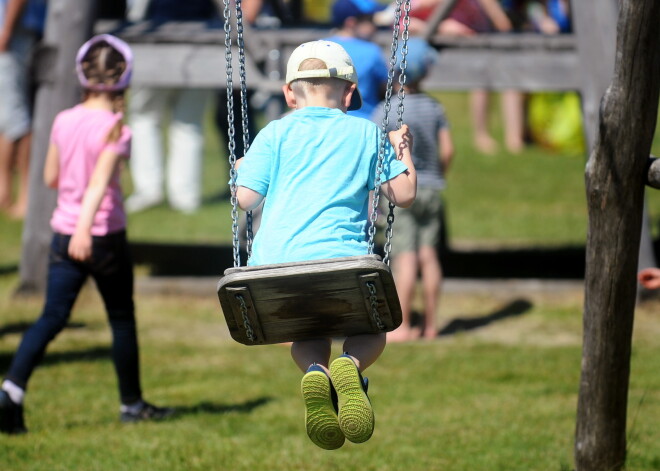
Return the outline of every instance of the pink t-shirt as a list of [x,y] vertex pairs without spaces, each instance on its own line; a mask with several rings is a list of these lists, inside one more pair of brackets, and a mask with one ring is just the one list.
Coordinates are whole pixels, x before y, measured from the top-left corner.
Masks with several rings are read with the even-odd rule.
[[[130,157],[131,132],[127,126],[123,126],[120,138],[115,142],[107,142],[107,138],[111,130],[122,117],[121,113],[116,114],[106,110],[88,109],[81,104],[61,112],[56,116],[52,128],[50,142],[57,147],[59,154],[59,173],[57,206],[51,219],[51,227],[56,232],[70,235],[74,233],[81,209],[83,197],[99,157],[104,150],[109,149],[126,158]],[[123,205],[123,197],[120,185],[119,168],[111,178],[106,192],[95,215],[91,231],[93,236],[101,236],[122,230],[126,227],[126,217]]]

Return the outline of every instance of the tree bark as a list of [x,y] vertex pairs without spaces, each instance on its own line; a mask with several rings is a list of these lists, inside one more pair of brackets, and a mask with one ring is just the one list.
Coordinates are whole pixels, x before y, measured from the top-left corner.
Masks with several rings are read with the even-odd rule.
[[660,77],[660,37],[657,33],[657,26],[660,22],[660,3],[653,0],[622,0],[619,14],[616,61],[613,80],[601,101],[599,126],[596,144],[587,164],[586,179],[589,219],[585,289],[583,355],[577,417],[575,453],[577,471],[615,471],[624,468],[626,455],[626,420],[630,365],[631,342],[636,292],[636,275],[648,157],[656,124]]
[[52,123],[58,112],[74,105],[80,100],[80,90],[75,73],[75,56],[78,49],[91,35],[96,13],[96,0],[49,0],[48,15],[43,43],[45,47],[55,52],[55,59],[47,82],[41,83],[37,92],[29,175],[29,195],[27,216],[24,224],[22,238],[22,252],[20,266],[20,283],[16,294],[27,294],[40,293],[45,289],[49,246],[51,231],[49,223],[56,201],[56,193],[44,185],[42,176]]

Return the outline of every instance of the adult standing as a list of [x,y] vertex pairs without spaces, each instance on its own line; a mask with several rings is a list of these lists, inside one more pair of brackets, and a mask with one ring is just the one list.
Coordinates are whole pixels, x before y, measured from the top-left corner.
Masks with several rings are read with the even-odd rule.
[[[138,86],[133,89],[130,102],[130,119],[134,137],[131,168],[134,190],[126,202],[126,209],[130,212],[141,211],[162,203],[166,195],[171,207],[187,214],[197,210],[201,204],[202,188],[203,138],[203,118],[206,107],[213,97],[212,90],[192,88],[155,88],[144,86]],[[217,9],[212,0],[151,0],[147,3],[141,1],[133,3],[133,8],[143,9],[145,18],[155,22],[174,21],[194,21],[209,20],[217,17]],[[163,123],[168,116],[172,116],[168,128],[167,160],[164,142]],[[136,15],[133,9],[128,16],[135,19],[141,12]]]
[[[0,209],[7,210],[12,217],[20,218],[24,216],[27,208],[29,155],[31,138],[30,59],[34,47],[43,32],[46,12],[46,0],[0,0],[0,98],[0,164]],[[19,183],[16,199],[12,205],[12,184],[14,167],[19,171]]]

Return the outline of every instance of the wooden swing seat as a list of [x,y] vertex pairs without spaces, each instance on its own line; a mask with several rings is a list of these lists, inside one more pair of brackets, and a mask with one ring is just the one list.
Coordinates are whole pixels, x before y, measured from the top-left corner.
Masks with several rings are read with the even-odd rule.
[[274,264],[250,267],[237,267],[227,269],[217,285],[218,296],[230,333],[234,340],[246,345],[261,345],[328,337],[342,337],[362,334],[388,332],[401,325],[401,310],[393,278],[389,267],[376,254],[292,263]]

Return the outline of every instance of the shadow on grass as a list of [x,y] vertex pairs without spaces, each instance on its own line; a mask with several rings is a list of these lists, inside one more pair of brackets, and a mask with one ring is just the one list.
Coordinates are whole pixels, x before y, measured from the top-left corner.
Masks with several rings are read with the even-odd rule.
[[[110,360],[111,356],[111,349],[108,347],[96,347],[85,350],[62,352],[54,352],[46,354],[39,364],[40,367],[51,365],[56,365],[61,363],[80,362],[86,362],[102,360]],[[9,367],[14,354],[13,352],[8,354],[0,354],[0,371],[6,371]]]
[[7,275],[15,273],[18,271],[18,265],[4,265],[0,266],[0,276],[5,275]]
[[273,397],[262,397],[256,399],[250,400],[243,403],[235,404],[220,404],[206,401],[190,406],[174,406],[175,410],[175,417],[180,417],[184,415],[209,414],[220,414],[235,413],[246,414],[250,413],[256,409],[265,405],[272,401]]
[[[34,322],[17,322],[19,323],[8,324],[4,326],[0,326],[0,338],[6,335],[22,333],[29,329]],[[68,323],[65,329],[78,329],[86,327],[86,324],[77,322]]]
[[472,317],[458,318],[452,320],[438,332],[438,336],[447,336],[484,327],[494,322],[508,318],[522,315],[529,311],[534,306],[528,299],[515,299],[503,307],[488,315]]

